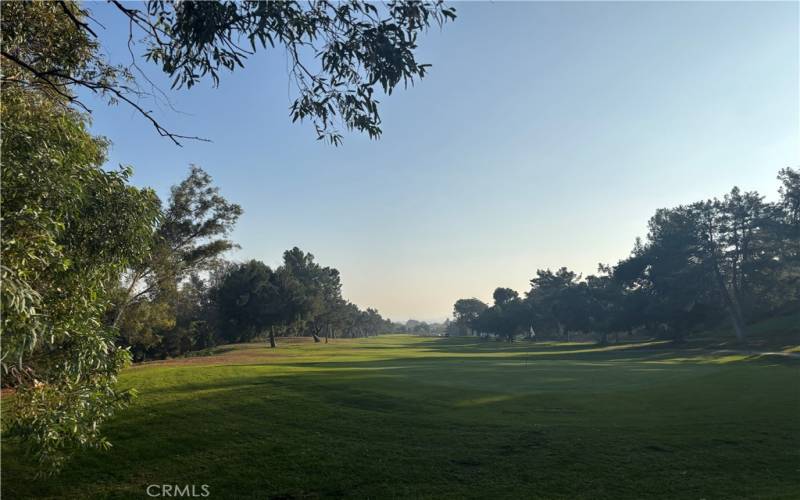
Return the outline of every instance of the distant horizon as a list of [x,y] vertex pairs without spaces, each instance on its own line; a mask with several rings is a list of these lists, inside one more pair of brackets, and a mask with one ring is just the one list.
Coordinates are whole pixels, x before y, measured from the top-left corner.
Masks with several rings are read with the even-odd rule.
[[[255,56],[245,68],[222,76],[219,89],[205,82],[190,90],[169,91],[170,83],[152,64],[142,66],[182,112],[153,107],[161,122],[181,133],[211,138],[213,143],[186,141],[183,149],[158,136],[149,124],[123,106],[110,107],[87,95],[93,111],[93,130],[114,139],[107,165],[132,164],[135,185],[152,186],[163,199],[194,162],[210,173],[226,198],[241,205],[245,212],[231,238],[242,247],[228,256],[233,261],[256,259],[278,266],[283,250],[296,246],[315,255],[319,263],[341,270],[344,296],[361,307],[372,307],[394,321],[445,321],[455,300],[474,296],[487,302],[496,286],[511,287],[523,294],[537,269],[567,267],[584,275],[594,273],[598,262],[613,264],[628,254],[637,236],[645,237],[647,219],[658,209],[723,195],[735,185],[775,199],[778,169],[799,165],[798,4],[794,3],[455,3],[459,19],[440,30],[432,30],[420,39],[419,60],[433,65],[428,76],[411,88],[381,98],[384,134],[378,142],[349,132],[339,148],[316,142],[311,124],[291,124],[284,53]],[[126,22],[110,5],[94,4],[91,10],[106,29],[97,29],[112,62],[129,63]]]

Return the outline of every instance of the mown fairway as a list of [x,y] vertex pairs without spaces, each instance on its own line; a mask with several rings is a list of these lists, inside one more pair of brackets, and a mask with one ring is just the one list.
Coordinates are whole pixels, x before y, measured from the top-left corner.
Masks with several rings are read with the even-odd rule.
[[675,350],[660,344],[599,348],[586,344],[508,344],[467,339],[440,339],[403,336],[384,337],[324,344],[283,341],[274,352],[256,343],[220,349],[215,355],[133,367],[123,374],[122,383],[140,390],[138,402],[107,426],[113,450],[83,453],[57,478],[32,481],[25,476],[32,471],[13,445],[3,444],[3,498],[144,498],[147,484],[210,485],[211,498],[423,497],[528,498],[799,498],[800,492],[800,365],[797,360],[710,354],[694,350]]

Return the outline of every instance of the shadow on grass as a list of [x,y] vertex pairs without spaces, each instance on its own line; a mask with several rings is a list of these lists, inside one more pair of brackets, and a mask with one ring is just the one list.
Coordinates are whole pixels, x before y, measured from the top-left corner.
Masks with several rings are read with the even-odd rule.
[[746,495],[770,491],[791,491],[794,443],[792,417],[798,406],[780,386],[787,375],[755,364],[739,364],[734,370],[712,365],[673,366],[661,369],[640,362],[653,354],[641,352],[635,360],[615,360],[614,367],[582,363],[587,357],[576,353],[525,366],[514,359],[445,357],[287,364],[284,371],[254,369],[251,365],[182,368],[196,375],[192,384],[173,384],[166,390],[142,389],[142,399],[106,427],[114,447],[108,452],[84,452],[57,478],[33,482],[25,476],[33,469],[13,452],[4,454],[3,491],[10,498],[142,498],[147,484],[208,484],[219,497],[300,498],[323,497],[442,496],[579,497],[589,491],[609,497],[690,496],[702,493]]
[[[448,339],[433,339],[412,345],[407,352],[396,347],[371,345],[372,349],[387,349],[388,358],[355,358],[339,351],[329,351],[329,359],[317,361],[296,360],[292,357],[272,357],[272,352],[265,353],[264,358],[245,362],[212,365],[193,368],[205,370],[209,373],[251,369],[252,384],[260,384],[259,380],[269,376],[283,381],[312,371],[319,372],[324,378],[336,373],[339,377],[366,372],[372,377],[393,378],[403,377],[412,378],[430,377],[431,383],[447,383],[466,374],[487,379],[510,377],[522,380],[541,371],[562,373],[568,371],[585,372],[602,382],[606,377],[597,378],[597,374],[630,372],[633,377],[637,373],[671,370],[675,374],[683,373],[679,366],[691,371],[699,367],[735,363],[766,367],[777,365],[800,366],[800,360],[788,358],[751,356],[736,354],[715,355],[699,348],[669,349],[658,343],[640,343],[600,347],[595,345],[556,345],[541,346],[529,344],[502,349],[450,349],[452,341]],[[160,388],[151,388],[151,392],[161,394],[175,394],[206,390],[200,381]],[[361,344],[352,348],[360,350],[367,345]],[[336,360],[337,355],[343,355],[343,360]],[[178,367],[166,365],[172,371]],[[588,385],[595,385],[590,379]],[[458,343],[466,347],[468,343]]]
[[[426,354],[422,356],[397,356],[386,359],[354,359],[314,361],[282,360],[273,364],[260,362],[225,364],[201,367],[205,373],[220,380],[213,384],[200,380],[149,389],[149,393],[160,396],[195,394],[199,392],[228,389],[245,383],[253,388],[262,385],[302,388],[310,379],[322,385],[333,380],[357,385],[365,380],[380,381],[402,381],[406,390],[414,391],[425,385],[451,385],[460,390],[472,388],[503,393],[600,390],[611,388],[638,388],[645,385],[669,384],[683,377],[714,373],[722,365],[733,363],[756,368],[769,368],[780,364],[771,359],[733,357],[732,361],[724,357],[706,357],[702,350],[677,352],[668,350],[643,349],[619,351],[609,351],[587,349],[579,351],[538,353],[514,352],[497,356],[492,353],[447,356]],[[228,377],[229,372],[247,371],[247,378]],[[787,359],[780,362],[800,367],[800,361]],[[650,378],[645,375],[662,373],[666,376]]]
[[388,492],[397,497],[582,497],[588,491],[608,498],[647,497],[753,496],[792,491],[798,426],[795,419],[800,403],[790,390],[791,371],[765,363],[712,364],[699,358],[681,362],[693,351],[645,348],[599,350],[591,346],[544,345],[529,354],[522,345],[476,348],[447,339],[410,343],[406,352],[393,345],[382,351],[377,344],[352,344],[355,350],[369,345],[373,353],[387,353],[389,359],[336,359],[309,361],[275,358],[265,363],[141,368],[127,383],[138,383],[142,395],[136,404],[109,423],[107,430],[114,447],[108,452],[82,452],[59,477],[30,482],[33,465],[22,459],[12,443],[4,443],[3,492],[9,498],[143,498],[147,484],[209,484],[215,497],[232,498],[386,497]]

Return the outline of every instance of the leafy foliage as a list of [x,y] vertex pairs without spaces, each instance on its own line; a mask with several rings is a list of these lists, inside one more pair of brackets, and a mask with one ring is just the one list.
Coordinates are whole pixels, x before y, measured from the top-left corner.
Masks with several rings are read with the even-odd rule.
[[139,190],[128,185],[129,168],[109,173],[100,168],[107,143],[88,134],[84,117],[32,90],[10,87],[2,92],[3,154],[2,185],[2,298],[3,384],[14,388],[13,408],[6,423],[9,434],[20,436],[30,443],[45,472],[58,469],[73,446],[108,446],[100,433],[100,424],[130,397],[113,389],[117,372],[128,361],[128,352],[115,347],[115,331],[102,325],[113,284],[125,267],[142,258],[147,250],[147,241],[158,216],[156,197],[151,190]]
[[218,86],[221,71],[244,67],[244,61],[258,50],[283,45],[291,62],[290,72],[299,94],[290,108],[293,121],[309,118],[314,124],[318,137],[339,145],[343,137],[336,127],[337,119],[347,128],[366,133],[376,139],[381,133],[376,86],[388,95],[401,83],[407,86],[424,77],[429,65],[416,62],[417,36],[433,24],[441,26],[448,20],[455,20],[455,9],[444,6],[442,2],[411,2],[393,1],[384,5],[352,0],[343,2],[314,1],[256,2],[149,2],[146,14],[127,10],[128,14],[149,36],[148,59],[160,64],[164,72],[173,77],[173,87],[191,87],[207,75]]
[[[244,67],[245,61],[259,50],[273,50],[282,46],[290,61],[289,76],[298,92],[289,110],[293,121],[309,119],[315,127],[317,138],[338,145],[342,140],[341,127],[362,132],[374,139],[381,135],[378,93],[391,94],[400,83],[407,87],[425,76],[431,64],[417,62],[418,36],[433,26],[440,27],[456,18],[455,9],[444,5],[442,1],[394,1],[384,4],[351,0],[343,2],[316,1],[181,1],[151,0],[141,10],[114,0],[109,2],[130,21],[129,44],[145,43],[145,59],[156,63],[173,81],[173,87],[191,87],[207,76],[218,86],[221,72]],[[101,53],[96,36],[86,19],[91,19],[90,9],[81,9],[73,2],[14,2],[5,7],[2,40],[14,40],[13,46],[5,44],[1,54],[10,71],[3,71],[3,82],[25,83],[58,95],[74,105],[88,109],[75,95],[76,86],[107,97],[111,103],[123,102],[147,119],[159,134],[180,145],[182,139],[204,139],[173,133],[156,120],[150,111],[140,105],[141,97],[157,97],[139,87],[133,69],[141,72],[134,59],[130,68],[110,64]],[[69,60],[59,59],[69,53]]]
[[470,327],[470,325],[489,307],[485,303],[476,298],[470,298],[468,299],[460,299],[455,302],[453,314],[455,321],[456,329],[462,332],[466,332]]
[[[129,358],[128,352],[115,346],[116,332],[102,321],[121,271],[141,260],[148,252],[148,240],[158,217],[157,199],[151,189],[139,190],[129,185],[130,168],[107,172],[102,167],[108,142],[87,133],[87,117],[72,109],[75,99],[62,85],[75,79],[90,78],[106,83],[125,76],[96,60],[97,44],[74,25],[81,20],[64,15],[75,7],[69,3],[21,2],[2,6],[3,87],[0,120],[2,124],[2,213],[1,230],[2,358],[3,384],[14,392],[2,425],[7,435],[21,438],[38,460],[41,474],[58,470],[72,451],[79,447],[107,447],[109,443],[101,433],[101,423],[128,401],[133,393],[115,389],[116,374]],[[46,82],[34,76],[46,72],[51,78]]]

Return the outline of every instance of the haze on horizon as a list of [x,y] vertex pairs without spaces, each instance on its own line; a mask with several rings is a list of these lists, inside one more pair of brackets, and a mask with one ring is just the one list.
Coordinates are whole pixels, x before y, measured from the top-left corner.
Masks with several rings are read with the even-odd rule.
[[[224,77],[218,89],[208,87],[168,93],[179,113],[165,108],[156,114],[175,131],[211,138],[213,143],[187,142],[182,149],[157,135],[139,116],[122,107],[94,106],[94,129],[115,139],[108,163],[133,165],[136,184],[154,186],[163,197],[194,162],[209,172],[226,197],[242,205],[245,211],[232,238],[243,247],[230,257],[236,260],[255,258],[276,266],[283,250],[297,245],[343,273],[344,296],[361,306],[375,307],[394,320],[444,320],[457,298],[474,296],[488,301],[495,286],[507,286],[524,293],[536,269],[566,267],[587,274],[595,272],[598,262],[614,263],[628,254],[636,237],[646,235],[646,222],[656,209],[725,194],[734,185],[775,198],[775,173],[782,167],[800,165],[800,117],[797,3],[536,3],[458,3],[458,21],[421,39],[421,60],[434,65],[430,74],[414,88],[382,98],[383,137],[375,142],[352,132],[338,148],[314,142],[310,125],[290,125],[287,109],[290,99],[283,52],[257,57],[244,69]],[[129,62],[121,16],[111,15],[106,5],[95,5],[112,61]],[[156,68],[143,68],[163,90],[170,85]]]

